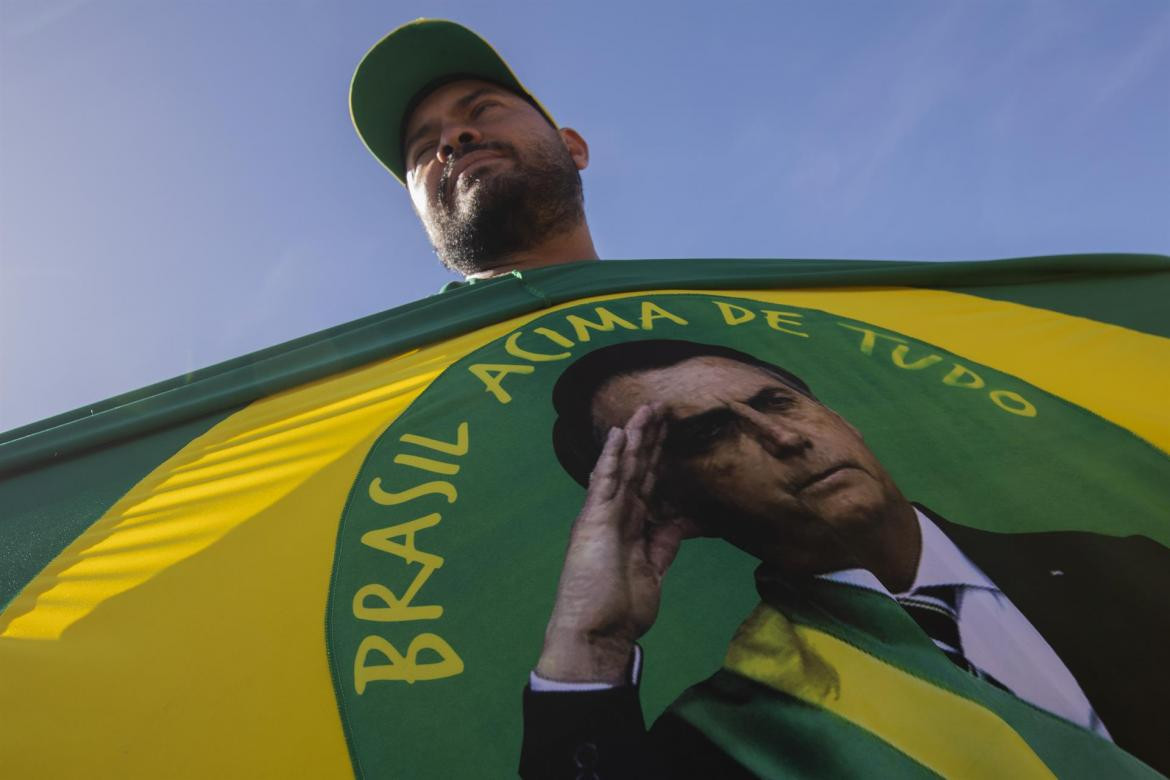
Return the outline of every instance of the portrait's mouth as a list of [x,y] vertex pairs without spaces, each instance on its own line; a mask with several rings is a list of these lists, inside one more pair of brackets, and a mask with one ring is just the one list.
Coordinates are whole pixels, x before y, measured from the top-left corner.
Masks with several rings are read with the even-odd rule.
[[831,488],[840,482],[847,480],[850,472],[858,470],[853,464],[843,463],[822,470],[812,475],[797,487],[798,494],[807,490],[815,490]]

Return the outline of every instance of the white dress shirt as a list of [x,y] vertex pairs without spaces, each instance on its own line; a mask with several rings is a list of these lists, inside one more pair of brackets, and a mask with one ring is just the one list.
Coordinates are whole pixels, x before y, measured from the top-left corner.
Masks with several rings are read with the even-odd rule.
[[[921,533],[922,547],[915,579],[907,593],[920,587],[944,585],[956,586],[959,632],[963,653],[971,663],[996,679],[1023,700],[1110,739],[1108,731],[1093,709],[1076,680],[1049,644],[1007,597],[927,516],[915,509]],[[890,598],[895,598],[870,571],[862,569],[849,569],[820,575],[822,579],[878,592]],[[530,687],[535,692],[604,690],[615,686],[604,683],[569,683],[547,680],[531,672]],[[641,650],[635,645],[635,657],[630,680],[636,684],[640,674]]]
[[[922,547],[915,580],[907,593],[921,587],[947,585],[956,586],[959,633],[964,656],[974,665],[993,677],[1022,699],[1107,738],[1108,732],[1070,671],[1044,638],[1008,598],[928,517],[915,508],[922,539]],[[872,590],[894,598],[871,572],[859,568],[820,575],[824,579]]]

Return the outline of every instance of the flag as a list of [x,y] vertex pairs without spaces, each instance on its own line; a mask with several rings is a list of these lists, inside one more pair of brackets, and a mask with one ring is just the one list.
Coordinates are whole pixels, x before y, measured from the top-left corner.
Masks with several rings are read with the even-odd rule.
[[[1170,258],[1148,255],[1087,255],[974,262],[715,260],[612,261],[552,267],[475,283],[10,432],[0,439],[0,712],[0,751],[12,776],[118,776],[495,777],[515,774],[523,733],[519,695],[540,652],[567,540],[585,491],[554,439],[553,391],[564,371],[595,350],[640,341],[681,342],[737,351],[800,378],[816,401],[850,424],[906,497],[947,523],[983,535],[1149,541],[1153,562],[1170,547],[1170,318]],[[1155,691],[1167,678],[1110,662],[1083,669],[1064,659],[1112,737],[1113,743],[958,669],[887,597],[821,580],[756,588],[758,559],[718,537],[687,540],[668,575],[659,618],[642,642],[648,669],[639,691],[647,722],[664,713],[697,729],[718,750],[759,775],[885,772],[985,776],[1169,771],[1146,734],[1162,715]],[[1165,616],[1168,594],[1125,551],[1097,558],[1079,541],[1075,553],[1101,578],[1121,578],[1121,602]],[[1137,642],[1104,616],[1072,604],[1052,620],[1082,626],[1105,645]],[[998,584],[1028,562],[1006,555],[979,566]],[[799,741],[812,732],[841,749],[799,756]],[[1043,635],[1046,616],[1026,615]]]

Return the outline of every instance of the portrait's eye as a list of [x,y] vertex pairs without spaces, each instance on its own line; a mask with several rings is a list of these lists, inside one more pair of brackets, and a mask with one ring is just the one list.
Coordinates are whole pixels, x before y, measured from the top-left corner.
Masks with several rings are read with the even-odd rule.
[[791,394],[778,389],[774,389],[761,394],[751,400],[750,405],[758,411],[780,411],[790,408],[796,404],[796,400]]
[[720,420],[708,422],[699,427],[691,433],[691,439],[693,443],[699,446],[706,446],[712,443],[722,436],[727,430],[729,426],[729,421]]
[[688,420],[685,420],[674,425],[668,434],[664,444],[664,449],[673,454],[681,456],[691,456],[705,453],[735,429],[735,416],[723,409]]

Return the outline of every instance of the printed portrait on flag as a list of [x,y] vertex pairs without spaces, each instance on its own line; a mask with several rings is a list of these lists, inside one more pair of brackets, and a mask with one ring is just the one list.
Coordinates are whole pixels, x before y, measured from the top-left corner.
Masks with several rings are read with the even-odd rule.
[[[1159,725],[1135,711],[1136,692],[1119,686],[1112,670],[1125,668],[1141,680],[1162,677],[1159,653],[1136,651],[1170,630],[1165,614],[1132,597],[1135,580],[1163,593],[1170,584],[1170,551],[1145,537],[1117,538],[1089,532],[1004,533],[984,531],[947,520],[924,505],[907,500],[853,425],[819,402],[807,384],[784,368],[723,346],[668,340],[643,340],[602,347],[570,365],[554,386],[554,449],[564,470],[585,488],[594,480],[627,481],[633,500],[648,504],[648,524],[656,515],[691,524],[692,532],[725,540],[762,562],[754,575],[763,601],[733,641],[728,667],[758,680],[760,663],[776,668],[801,651],[799,641],[761,653],[757,639],[769,622],[785,620],[782,605],[803,591],[816,602],[809,575],[840,585],[867,589],[894,599],[952,662],[977,678],[1110,739],[1101,711],[1124,742],[1151,756],[1160,748]],[[726,777],[735,763],[720,764],[716,747],[685,726],[665,720],[653,749],[671,754],[674,771],[697,768]],[[559,734],[548,728],[559,717],[581,719],[571,692],[546,703],[530,694],[525,743],[535,754],[556,748]],[[607,448],[606,432],[628,421],[642,405],[654,405],[638,440]],[[877,541],[878,563],[865,567],[853,547]],[[878,570],[903,579],[896,597],[873,574]],[[1107,633],[1083,621],[1085,614],[1099,615],[1114,627]],[[598,735],[579,726],[578,740],[589,744]],[[690,695],[718,695],[711,682]],[[655,529],[634,529],[637,545]]]
[[[1170,500],[1162,452],[1025,381],[908,334],[800,304],[800,295],[646,295],[576,304],[514,328],[446,370],[375,444],[355,485],[339,536],[331,628],[338,693],[348,706],[351,750],[376,752],[381,729],[408,697],[467,702],[459,682],[475,675],[476,708],[497,707],[522,733],[508,743],[539,775],[584,744],[641,744],[628,759],[644,774],[701,766],[719,774],[753,761],[763,777],[790,772],[812,744],[823,753],[818,771],[848,770],[885,755],[889,771],[905,771],[900,760],[948,773],[975,760],[1003,772],[1037,768],[1059,754],[1087,761],[1118,744],[1153,764],[1161,760],[1159,731],[1146,699],[1151,686],[1167,686],[1155,638],[1170,628],[1160,604],[1170,573],[1159,506]],[[646,438],[626,458],[639,485],[653,472],[653,501],[692,526],[665,578],[658,618],[639,644],[645,678],[629,680],[634,712],[608,709],[605,690],[525,692],[523,718],[516,693],[536,665],[573,526],[610,430],[649,406]],[[456,524],[483,550],[506,539],[506,555],[478,557],[473,573],[425,543]],[[880,546],[901,585],[891,589],[853,554],[863,542]],[[581,723],[629,724],[634,733],[590,734]],[[924,743],[920,727],[931,720],[952,729],[932,735],[948,748]],[[805,730],[810,711],[824,719],[813,740]],[[394,558],[410,563],[394,581]]]

